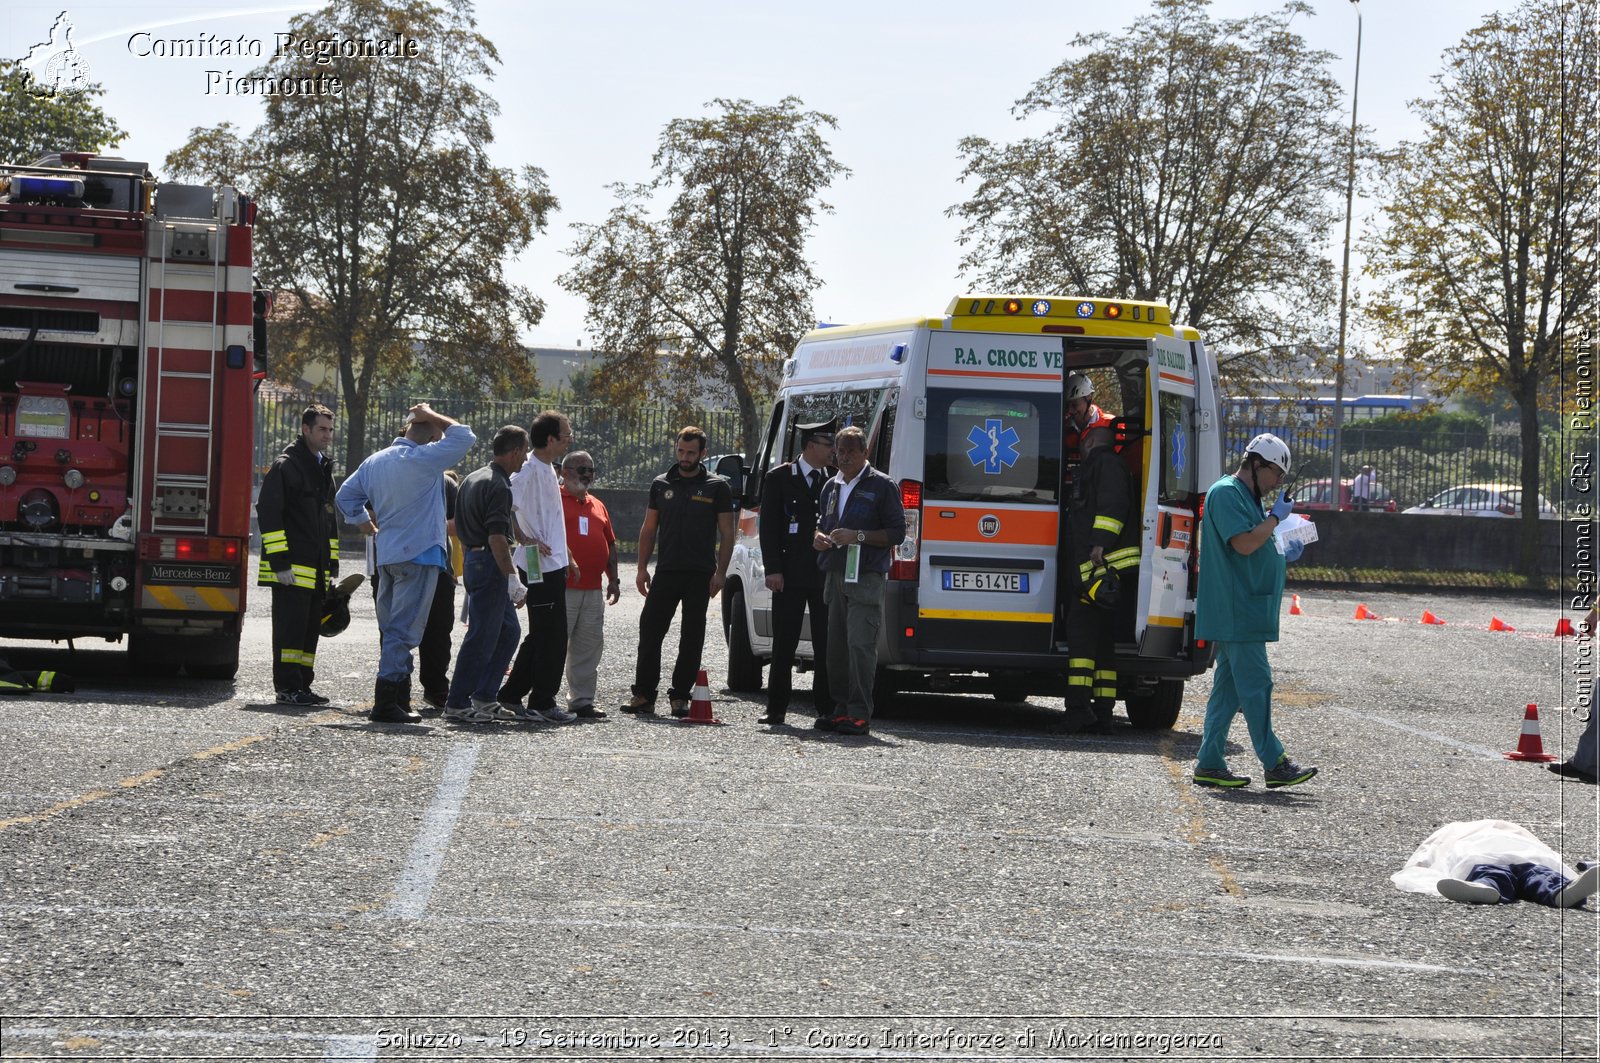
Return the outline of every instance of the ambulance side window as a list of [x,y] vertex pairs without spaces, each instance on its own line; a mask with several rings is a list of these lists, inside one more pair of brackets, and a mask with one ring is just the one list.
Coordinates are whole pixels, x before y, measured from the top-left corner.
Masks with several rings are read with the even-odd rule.
[[966,391],[930,388],[927,397],[925,476],[928,497],[952,500],[1002,500],[1054,504],[1058,498],[1062,415],[1060,393],[1032,391]]
[[1162,503],[1188,503],[1197,490],[1196,440],[1193,428],[1195,401],[1192,397],[1163,392],[1160,396],[1161,460],[1159,498]]

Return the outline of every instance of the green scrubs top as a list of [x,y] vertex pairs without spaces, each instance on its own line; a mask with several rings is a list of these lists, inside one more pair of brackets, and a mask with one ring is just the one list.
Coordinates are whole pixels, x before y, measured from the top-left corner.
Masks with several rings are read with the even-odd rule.
[[1264,519],[1265,510],[1246,484],[1229,474],[1216,481],[1206,493],[1202,525],[1195,637],[1220,642],[1267,642],[1279,639],[1279,616],[1285,578],[1286,559],[1270,540],[1246,557],[1229,546],[1231,538],[1251,530]]

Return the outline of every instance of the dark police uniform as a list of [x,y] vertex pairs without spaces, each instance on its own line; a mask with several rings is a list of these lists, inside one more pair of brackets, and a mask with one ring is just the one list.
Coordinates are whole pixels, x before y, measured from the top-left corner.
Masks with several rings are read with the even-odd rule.
[[813,540],[817,525],[822,487],[836,470],[813,468],[810,480],[804,475],[798,460],[772,468],[763,482],[759,523],[759,535],[765,572],[784,576],[784,589],[772,593],[773,643],[769,676],[768,719],[779,723],[786,714],[792,690],[792,669],[804,615],[809,611],[811,640],[814,657],[813,704],[818,717],[831,717],[834,713],[827,672],[827,609],[823,593],[823,578]]
[[[256,510],[263,545],[257,583],[272,587],[273,683],[279,694],[309,690],[312,683],[324,596],[338,572],[338,532],[332,504],[331,463],[312,452],[301,435],[280,454],[262,480]],[[274,573],[285,570],[293,572],[292,584],[281,584]]]
[[716,569],[719,516],[739,510],[728,480],[703,469],[699,476],[685,478],[676,465],[652,482],[648,507],[657,512],[657,566],[641,616],[633,695],[653,701],[657,697],[661,668],[661,648],[675,612],[683,605],[678,652],[668,692],[670,698],[686,702],[691,698],[703,650],[711,577]]
[[[1137,596],[1140,528],[1130,475],[1111,445],[1097,446],[1080,464],[1068,498],[1067,525],[1069,592],[1065,631],[1069,654],[1066,703],[1070,725],[1108,725],[1117,692],[1112,656],[1116,632],[1131,626],[1132,608]],[[1093,572],[1089,554],[1095,545],[1103,549],[1105,566],[1115,570],[1120,583],[1120,596],[1114,609],[1106,610],[1081,600]],[[1088,718],[1092,696],[1096,721]]]

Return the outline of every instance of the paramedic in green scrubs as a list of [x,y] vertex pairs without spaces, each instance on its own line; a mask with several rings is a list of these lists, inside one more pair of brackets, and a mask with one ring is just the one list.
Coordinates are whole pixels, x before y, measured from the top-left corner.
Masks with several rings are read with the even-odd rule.
[[[1297,785],[1314,777],[1318,768],[1294,763],[1273,731],[1271,720],[1272,675],[1265,643],[1277,640],[1286,562],[1297,559],[1304,545],[1292,540],[1281,555],[1273,542],[1275,529],[1293,508],[1281,487],[1292,464],[1288,446],[1272,434],[1260,434],[1250,441],[1237,471],[1218,480],[1206,493],[1202,522],[1199,583],[1195,636],[1213,642],[1217,650],[1213,689],[1206,710],[1203,734],[1193,779],[1197,785],[1232,788],[1247,786],[1251,779],[1230,772],[1224,758],[1224,744],[1235,713],[1244,714],[1256,756],[1262,762],[1268,788]],[[1263,499],[1272,500],[1270,511],[1265,511]]]

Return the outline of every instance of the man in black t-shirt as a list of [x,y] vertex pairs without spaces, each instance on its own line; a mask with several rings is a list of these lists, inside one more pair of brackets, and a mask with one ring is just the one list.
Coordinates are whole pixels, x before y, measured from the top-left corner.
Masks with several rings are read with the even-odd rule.
[[[647,511],[640,532],[636,588],[647,598],[641,617],[633,696],[621,711],[641,715],[654,714],[660,676],[662,643],[681,602],[682,614],[678,653],[668,692],[673,716],[686,716],[703,650],[708,601],[721,592],[735,541],[738,505],[727,480],[708,472],[701,463],[708,445],[704,431],[692,426],[677,433],[675,466],[653,481]],[[660,554],[653,580],[648,566],[659,538]],[[711,547],[714,536],[718,544],[714,554]]]

